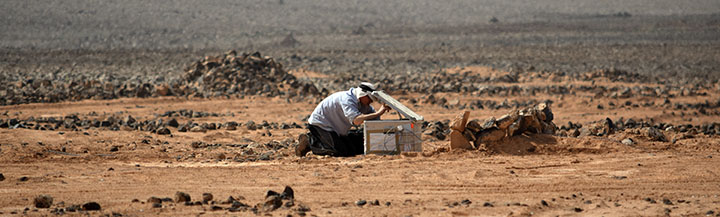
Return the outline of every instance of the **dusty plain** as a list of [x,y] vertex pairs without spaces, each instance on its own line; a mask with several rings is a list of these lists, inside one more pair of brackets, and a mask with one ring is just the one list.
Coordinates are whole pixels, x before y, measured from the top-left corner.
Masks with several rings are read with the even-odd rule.
[[[158,96],[103,99],[87,98],[57,102],[8,103],[0,107],[0,123],[13,119],[36,125],[0,129],[0,216],[119,216],[618,216],[719,216],[720,208],[720,4],[715,1],[455,1],[447,4],[440,1],[313,1],[176,1],[153,2],[137,1],[6,1],[0,9],[0,94],[9,94],[12,85],[23,86],[40,79],[50,79],[59,83],[92,79],[155,84],[180,78],[188,65],[199,59],[233,50],[250,53],[259,51],[281,63],[291,75],[332,92],[347,89],[361,79],[399,87],[387,77],[413,75],[461,82],[467,75],[486,79],[471,91],[434,88],[418,91],[392,91],[393,96],[424,117],[429,125],[448,122],[463,111],[471,110],[471,119],[487,120],[526,104],[550,102],[557,127],[581,124],[586,128],[608,118],[618,124],[633,118],[641,127],[625,127],[612,134],[571,136],[572,128],[552,135],[524,134],[478,150],[449,150],[449,140],[423,134],[424,152],[389,156],[366,155],[347,158],[293,155],[295,140],[319,98],[233,94],[225,96]],[[180,132],[178,127],[167,127],[171,134],[164,135],[129,127],[56,127],[30,120],[62,119],[71,116],[88,121],[132,117],[137,122],[175,119],[180,123],[214,124],[211,129],[200,132]],[[280,191],[287,185],[295,190],[294,204],[269,211],[251,209],[264,202],[267,190]],[[149,197],[173,198],[178,191],[188,193],[194,201],[201,201],[203,193],[213,193],[214,199],[197,206],[165,201],[155,208]],[[98,211],[68,211],[68,207],[96,201],[102,208]],[[658,128],[665,136],[665,141],[653,141],[642,132],[648,127]],[[34,198],[48,194],[54,199],[50,208],[35,208]],[[231,209],[224,201],[231,196],[251,207],[247,209]],[[235,130],[226,129],[228,121],[240,123]],[[191,115],[176,115],[182,110],[192,110]],[[298,43],[281,43],[290,36]],[[631,137],[632,145],[621,142]]]

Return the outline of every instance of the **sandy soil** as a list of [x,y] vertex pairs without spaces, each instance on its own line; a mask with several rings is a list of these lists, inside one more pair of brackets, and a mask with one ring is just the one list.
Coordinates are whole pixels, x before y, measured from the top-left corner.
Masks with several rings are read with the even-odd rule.
[[[204,56],[214,56],[233,49],[272,56],[292,75],[334,92],[346,87],[329,81],[344,77],[380,82],[373,75],[416,75],[427,78],[447,72],[446,78],[470,75],[492,79],[517,74],[518,82],[483,82],[476,84],[503,90],[493,93],[447,91],[392,93],[395,97],[431,122],[450,120],[465,110],[471,110],[471,118],[483,120],[505,114],[513,106],[473,108],[475,102],[518,103],[550,101],[557,126],[567,126],[569,122],[589,126],[606,118],[642,121],[675,126],[662,131],[668,141],[650,141],[637,127],[603,136],[522,135],[473,151],[448,150],[449,141],[423,135],[424,152],[390,156],[366,156],[331,158],[312,155],[301,158],[293,155],[296,137],[306,131],[300,127],[320,99],[304,100],[235,95],[213,99],[165,97],[22,104],[0,106],[0,121],[57,118],[75,115],[82,121],[101,121],[111,116],[148,121],[176,119],[179,123],[222,124],[234,121],[242,124],[235,130],[219,129],[202,132],[181,132],[173,126],[167,136],[127,127],[55,128],[46,124],[35,125],[49,130],[0,128],[0,201],[0,216],[103,216],[257,216],[619,216],[720,216],[720,161],[720,135],[701,132],[700,127],[720,123],[720,4],[715,0],[672,1],[666,0],[595,1],[591,0],[475,1],[268,1],[89,1],[7,0],[0,9],[0,95],[7,94],[8,87],[36,80],[51,80],[60,85],[76,80],[107,80],[135,84],[155,84],[180,78],[185,67]],[[295,190],[295,205],[271,211],[230,210],[231,204],[222,203],[231,196],[252,207],[264,202],[267,190],[280,191],[287,185]],[[154,209],[149,197],[173,198],[178,191],[189,193],[193,201],[200,201],[204,192],[215,196],[208,204],[187,206],[183,203],[164,202]],[[615,68],[644,78],[621,82],[603,77],[569,79],[574,76]],[[70,207],[96,201],[103,207],[100,211],[70,212]],[[34,208],[34,198],[42,193],[54,197],[51,208]],[[164,112],[183,110],[210,113],[214,115],[164,117]],[[291,127],[248,128],[247,122]],[[562,88],[572,86],[572,92],[542,91],[544,87]],[[630,97],[612,97],[626,88],[633,88]],[[280,43],[289,35],[299,42],[288,46]],[[510,92],[540,86],[539,92]],[[629,137],[635,142],[629,146],[620,142]],[[444,102],[430,102],[429,95]]]
[[[718,214],[720,161],[716,160],[720,149],[720,136],[665,131],[667,138],[678,138],[676,142],[653,142],[630,129],[605,137],[592,136],[577,138],[546,135],[529,135],[519,136],[483,150],[466,151],[448,150],[449,141],[424,136],[424,153],[393,156],[360,156],[348,158],[330,158],[312,155],[302,158],[293,156],[294,138],[305,129],[249,130],[241,126],[238,130],[217,129],[204,132],[178,132],[171,127],[172,135],[159,135],[148,132],[132,130],[111,131],[103,128],[46,131],[26,129],[0,129],[1,171],[7,180],[1,182],[0,212],[7,214],[48,215],[53,209],[94,201],[102,205],[102,211],[89,211],[90,215],[119,214],[132,216],[153,215],[254,215],[252,211],[232,212],[226,210],[212,211],[212,205],[186,206],[181,203],[163,203],[161,208],[153,208],[145,201],[152,196],[172,198],[177,191],[188,192],[196,201],[204,193],[213,193],[217,207],[228,208],[228,204],[219,203],[232,196],[252,206],[262,202],[267,190],[281,191],[285,185],[295,189],[296,203],[311,208],[307,215],[428,216],[527,215],[601,215],[605,216],[664,215],[704,215],[711,211]],[[218,117],[178,118],[181,123],[191,120],[198,123],[263,121],[303,123],[303,119],[314,108],[314,102],[290,102],[277,98],[253,97],[222,99],[183,99],[170,97],[145,99],[127,98],[103,101],[90,100],[49,104],[27,104],[2,107],[8,117],[62,117],[70,114],[99,119],[111,114],[131,115],[139,120],[152,119],[166,111],[185,109],[225,114]],[[683,112],[672,108],[643,107],[588,108],[587,102],[592,96],[577,95],[560,97],[539,95],[536,99],[554,99],[556,122],[559,126],[568,121],[586,124],[609,117],[614,120],[618,118],[653,119],[658,122],[678,124],[717,122],[717,115],[671,116],[669,112]],[[395,96],[429,120],[450,119],[463,110],[438,105],[408,102],[413,98],[421,98],[422,94]],[[37,209],[32,206],[34,197],[41,194],[53,195],[55,203],[51,209]],[[471,118],[483,119],[504,114],[507,110],[480,109],[471,111]],[[672,100],[691,103],[717,98],[717,91],[709,95],[678,97]],[[437,97],[458,98],[462,102],[488,98],[447,93]],[[296,208],[282,208],[262,215],[300,215]],[[465,68],[477,74],[501,75],[507,72],[491,72],[485,67]],[[273,153],[270,160],[254,160],[258,153]],[[274,141],[286,145],[274,150],[263,146]],[[190,144],[196,141],[219,145],[196,148]],[[632,138],[638,143],[628,146],[620,143],[623,138]],[[595,99],[594,103],[605,104],[613,99]],[[633,97],[622,100],[639,101],[648,97]],[[602,85],[626,85],[619,82],[606,82]],[[295,72],[316,77],[316,72]],[[355,205],[360,200],[368,201],[366,206]],[[519,84],[530,86],[537,80]],[[381,205],[369,205],[376,199]]]

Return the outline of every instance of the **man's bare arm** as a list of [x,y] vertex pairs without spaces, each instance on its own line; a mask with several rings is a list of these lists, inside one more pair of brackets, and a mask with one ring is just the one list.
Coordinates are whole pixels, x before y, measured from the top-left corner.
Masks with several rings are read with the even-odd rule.
[[366,120],[371,120],[376,119],[382,115],[386,112],[390,110],[390,107],[386,105],[384,105],[380,110],[374,113],[367,114],[363,114],[359,115],[353,120],[353,124],[356,125],[361,125]]

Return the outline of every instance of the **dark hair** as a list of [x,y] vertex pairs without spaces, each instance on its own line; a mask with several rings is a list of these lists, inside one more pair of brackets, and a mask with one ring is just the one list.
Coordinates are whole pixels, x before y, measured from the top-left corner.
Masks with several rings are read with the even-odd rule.
[[375,91],[372,88],[364,84],[360,84],[359,87],[361,89],[365,92],[370,92]]

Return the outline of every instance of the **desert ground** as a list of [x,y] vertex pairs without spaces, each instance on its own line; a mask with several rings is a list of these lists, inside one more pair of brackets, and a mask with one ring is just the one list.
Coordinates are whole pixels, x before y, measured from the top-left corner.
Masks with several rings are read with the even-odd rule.
[[[0,209],[0,216],[499,216],[720,216],[720,3],[711,0],[539,1],[263,1],[23,1],[10,0],[0,7]],[[389,155],[364,155],[352,157],[294,156],[298,135],[306,132],[306,120],[319,101],[331,93],[348,89],[362,81],[373,82],[425,119],[417,124],[422,128],[423,151]],[[523,132],[494,141],[475,140],[472,150],[450,148],[450,126],[458,115],[470,110],[470,119],[482,123],[537,104],[549,105],[557,128],[550,133]],[[394,110],[382,119],[397,119]]]

